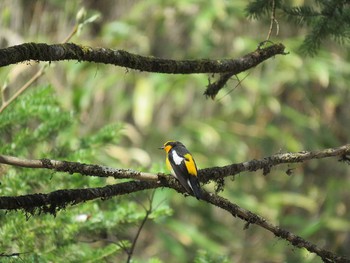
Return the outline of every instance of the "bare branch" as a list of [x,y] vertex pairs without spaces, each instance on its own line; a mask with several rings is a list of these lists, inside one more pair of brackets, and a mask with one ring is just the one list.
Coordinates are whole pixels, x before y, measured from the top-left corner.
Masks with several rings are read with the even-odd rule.
[[[253,160],[241,163],[233,164],[221,167],[212,167],[198,170],[200,181],[203,183],[210,181],[220,180],[225,177],[234,175],[246,171],[255,171],[262,169],[264,175],[268,174],[271,168],[280,164],[299,163],[313,159],[318,159],[332,157],[339,157],[343,160],[349,162],[347,155],[350,155],[350,143],[342,146],[334,148],[330,148],[318,151],[305,151],[294,153],[285,153],[277,154],[258,160]],[[35,160],[23,159],[11,156],[0,155],[0,163],[22,167],[31,168],[40,168],[51,169],[57,171],[71,173],[69,174],[78,173],[88,176],[107,177],[111,176],[117,179],[134,179],[146,181],[156,181],[165,174],[156,174],[141,172],[130,169],[118,169],[100,165],[96,165],[74,162],[45,159]]]
[[203,195],[204,200],[227,211],[235,217],[239,217],[247,222],[245,229],[247,229],[251,224],[255,224],[273,233],[277,237],[279,237],[287,241],[296,247],[301,248],[305,248],[310,252],[316,254],[322,258],[324,262],[336,262],[343,263],[350,262],[350,260],[344,257],[335,254],[331,252],[321,248],[297,235],[294,234],[278,226],[272,224],[262,217],[251,212],[251,211],[244,209],[224,198],[217,195],[208,194],[206,191]]
[[[41,214],[41,212],[48,213],[55,215],[57,211],[69,205],[73,205],[90,200],[99,199],[97,198],[107,199],[119,195],[123,195],[147,189],[157,188],[160,184],[156,182],[142,181],[132,181],[128,182],[94,188],[74,189],[57,190],[48,194],[33,194],[17,196],[0,196],[0,209],[11,210],[24,209],[24,211],[34,215],[37,208]],[[171,185],[174,186],[173,182]]]
[[[14,197],[0,197],[0,209],[9,209],[7,210],[24,208],[28,213],[34,213],[36,208],[40,206],[42,212],[50,213],[54,215],[56,214],[57,210],[64,208],[69,204],[76,204],[83,201],[101,198],[105,199],[117,195],[121,195],[142,190],[155,188],[161,186],[151,182],[133,182],[122,183],[99,188],[61,190],[46,194],[39,194]],[[297,247],[304,247],[310,251],[319,254],[325,252],[316,246],[289,232],[269,223],[263,218],[251,212],[240,207],[217,195],[206,193],[208,192],[203,191],[203,200],[214,205],[226,210],[234,216],[246,221],[248,226],[251,224],[256,224],[264,228],[278,236],[290,242]],[[172,185],[171,187],[180,192],[183,191],[180,185]],[[12,204],[11,206],[6,206],[6,201]]]
[[[56,215],[57,210],[65,208],[67,205],[71,205],[90,200],[100,198],[106,199],[113,196],[126,194],[143,190],[155,188],[164,186],[169,187],[181,193],[185,192],[182,186],[174,181],[168,181],[168,186],[165,182],[133,181],[97,188],[61,190],[46,194],[38,194],[13,197],[0,197],[0,209],[5,209],[9,210],[18,209],[23,209],[27,212],[33,214],[36,208],[41,207],[39,212],[49,213]],[[293,245],[299,248],[305,248],[310,252],[315,253],[327,262],[350,262],[348,259],[334,254],[324,249],[319,248],[318,246],[278,226],[271,224],[262,217],[231,202],[226,199],[214,194],[203,191],[203,201],[210,203],[227,211],[235,217],[237,217],[247,222],[245,229],[248,229],[249,225],[254,224],[258,225],[271,232],[278,237],[284,239]]]
[[224,73],[220,75],[220,77],[216,82],[208,84],[207,88],[203,94],[204,95],[207,97],[210,97],[211,99],[215,99],[216,96],[219,91],[224,87],[227,82],[235,73],[229,72],[228,73]]
[[272,167],[282,164],[297,163],[302,163],[302,162],[314,159],[319,159],[331,157],[339,157],[341,161],[349,162],[348,157],[346,156],[350,155],[350,143],[342,146],[334,148],[330,148],[318,151],[305,151],[294,153],[285,153],[277,154],[258,160],[253,160],[241,163],[228,165],[221,167],[215,167],[203,169],[199,170],[199,175],[201,182],[205,183],[211,180],[218,180],[231,175],[231,176],[245,171],[256,171],[262,169],[264,175],[267,175]]
[[41,61],[50,61],[73,60],[94,62],[114,65],[142,71],[163,73],[178,74],[207,73],[221,73],[230,72],[233,74],[237,74],[248,69],[256,66],[265,60],[279,54],[285,54],[283,44],[276,44],[263,49],[258,49],[240,58],[236,59],[208,60],[210,59],[188,60],[176,60],[166,59],[136,55],[123,50],[116,50],[104,48],[94,48],[70,43],[49,45],[41,43],[27,43],[2,49],[0,49],[0,67],[16,63],[30,60]]
[[[161,187],[170,187],[183,194],[185,190],[172,178],[158,176],[159,181],[133,181],[97,188],[59,190],[48,194],[37,194],[12,197],[0,197],[0,209],[12,210],[23,209],[27,212],[34,214],[38,208],[40,212],[45,212],[55,215],[57,211],[69,205],[99,198],[105,199],[114,196],[127,194],[147,189],[151,189]],[[286,240],[296,247],[305,248],[309,251],[318,255],[326,262],[349,262],[348,259],[338,256],[311,243],[298,236],[268,222],[263,218],[228,201],[220,196],[203,191],[203,200],[228,211],[235,217],[239,217],[247,222],[247,227],[251,224],[256,224],[264,228],[273,233],[277,236]],[[346,155],[349,154],[350,144],[345,146],[314,152],[307,152],[280,154],[259,161],[255,160],[248,162],[242,163],[242,167],[247,170],[254,171],[258,169],[264,169],[267,164],[269,167],[282,163],[301,162],[306,160],[336,156],[343,156],[346,161]],[[29,167],[43,167],[42,160],[33,161],[27,160],[20,165],[22,166]],[[1,156],[0,161],[8,163],[15,161],[19,161],[15,158],[4,158]],[[91,165],[86,166],[91,168]],[[55,164],[55,162],[49,162]]]
[[[260,43],[258,47],[254,56],[254,60],[257,60],[250,66],[246,65],[248,66],[243,70],[237,71],[238,70],[233,70],[226,72],[221,72],[219,79],[215,82],[208,85],[207,88],[204,93],[205,96],[214,99],[217,94],[225,85],[230,78],[234,75],[236,75],[246,70],[254,67],[262,62],[263,61],[259,61],[264,57],[269,58],[275,55],[276,54],[281,54],[285,55],[288,54],[284,52],[284,46],[281,44],[275,44],[265,48],[260,48],[262,47],[262,43]],[[243,59],[244,58],[248,57],[253,54],[255,53],[253,52],[252,52],[241,59],[240,63],[245,63]],[[266,42],[265,40],[264,43]],[[217,72],[212,72],[215,73]]]
[[23,159],[17,158],[12,156],[0,155],[0,163],[29,168],[40,168],[51,169],[57,171],[71,173],[69,174],[78,173],[88,176],[107,177],[111,176],[117,179],[122,179],[129,178],[127,179],[150,180],[158,180],[158,175],[136,171],[129,169],[119,169],[111,168],[106,166],[98,165],[87,164],[76,162],[62,161],[46,159],[35,160]]
[[[57,211],[67,206],[99,198],[106,199],[114,196],[127,194],[143,190],[161,187],[167,187],[175,190],[180,193],[186,192],[183,188],[174,178],[160,174],[152,174],[139,172],[127,169],[117,169],[96,165],[91,165],[72,162],[58,161],[45,159],[37,160],[28,160],[15,157],[0,155],[0,163],[30,168],[44,168],[71,173],[80,173],[84,175],[100,176],[101,177],[112,176],[116,178],[128,178],[141,180],[145,181],[131,181],[98,188],[76,189],[60,190],[52,192],[48,194],[35,194],[12,197],[10,196],[4,196],[0,197],[0,209],[13,210],[22,209],[30,214],[34,214],[39,211],[55,215]],[[306,151],[295,153],[288,153],[278,154],[259,160],[252,160],[247,162],[220,167],[216,167],[199,170],[199,176],[204,183],[210,180],[222,180],[222,178],[239,173],[243,171],[254,171],[262,169],[264,174],[269,173],[271,167],[281,164],[302,162],[314,159],[318,159],[332,157],[339,157],[341,161],[349,163],[350,144],[339,147],[326,149],[319,151]],[[263,218],[228,201],[220,196],[203,191],[203,200],[230,212],[233,216],[241,218],[247,222],[246,229],[251,224],[256,224],[264,228],[273,233],[277,236],[286,240],[294,246],[301,248],[305,248],[309,251],[318,255],[326,262],[350,262],[348,259],[336,255],[313,244],[302,238],[268,222]]]
[[44,71],[46,67],[46,65],[45,65],[39,69],[33,77],[24,84],[10,99],[3,102],[0,108],[0,114],[4,110],[19,96],[29,87],[44,74]]
[[269,41],[270,38],[272,33],[274,23],[275,25],[276,23],[276,37],[279,33],[279,24],[277,20],[275,15],[276,11],[276,5],[275,0],[272,0],[271,14],[270,21],[270,26],[267,37],[266,36],[266,41]]

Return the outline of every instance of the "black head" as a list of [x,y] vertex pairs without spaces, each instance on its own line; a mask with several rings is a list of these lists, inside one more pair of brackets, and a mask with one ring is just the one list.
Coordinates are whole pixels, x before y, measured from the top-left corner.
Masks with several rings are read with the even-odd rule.
[[182,146],[184,147],[184,146],[181,142],[177,141],[166,141],[168,142],[164,143],[163,147],[162,147],[158,149],[163,149],[167,152],[168,152],[174,147],[178,146]]

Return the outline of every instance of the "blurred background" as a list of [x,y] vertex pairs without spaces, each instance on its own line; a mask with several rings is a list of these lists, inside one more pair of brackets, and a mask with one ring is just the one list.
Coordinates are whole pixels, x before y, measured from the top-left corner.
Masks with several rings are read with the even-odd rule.
[[[85,162],[157,173],[166,171],[163,152],[157,149],[170,139],[181,140],[194,155],[199,168],[224,165],[269,156],[280,152],[324,149],[349,143],[350,115],[350,82],[349,42],[341,46],[328,40],[314,57],[304,56],[299,49],[307,30],[285,20],[277,15],[280,29],[278,37],[273,33],[271,40],[285,44],[288,55],[275,57],[238,76],[242,83],[232,78],[213,101],[202,96],[209,79],[212,83],[219,76],[210,74],[172,75],[141,72],[109,65],[72,61],[51,62],[42,77],[0,114],[0,153],[26,158],[45,158]],[[99,1],[48,1],[2,0],[0,4],[0,48],[28,42],[61,43],[75,27],[78,11],[84,8],[87,22],[70,41],[77,44],[125,50],[136,54],[175,59],[224,58],[238,58],[256,49],[259,43],[265,39],[270,26],[269,15],[259,21],[248,19],[245,10],[248,1],[203,0]],[[334,159],[322,159],[300,164],[274,167],[266,177],[260,171],[227,178],[221,196],[310,241],[333,252],[350,257],[350,171],[349,166]],[[133,258],[134,262],[320,262],[315,255],[294,247],[265,230],[253,225],[244,231],[245,222],[213,206],[181,195],[170,189],[157,189],[151,201],[153,210],[136,244]],[[144,217],[153,191],[146,191],[126,196],[93,201],[69,207],[53,216],[44,214],[33,216],[19,212],[0,212],[0,253],[27,253],[20,256],[24,262],[125,262],[127,257],[124,250],[129,248]],[[0,165],[0,195],[7,196],[49,192],[60,189],[95,187],[118,183],[113,178],[102,179]],[[45,64],[32,61],[0,68],[1,101],[7,100]],[[213,192],[216,185],[210,184],[204,188]]]

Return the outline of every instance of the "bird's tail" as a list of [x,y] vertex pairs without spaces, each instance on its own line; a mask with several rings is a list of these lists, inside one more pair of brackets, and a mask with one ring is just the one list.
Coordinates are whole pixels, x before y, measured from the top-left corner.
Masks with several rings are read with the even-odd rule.
[[191,187],[192,190],[195,196],[198,200],[201,199],[202,199],[202,191],[197,176],[190,176],[189,180]]

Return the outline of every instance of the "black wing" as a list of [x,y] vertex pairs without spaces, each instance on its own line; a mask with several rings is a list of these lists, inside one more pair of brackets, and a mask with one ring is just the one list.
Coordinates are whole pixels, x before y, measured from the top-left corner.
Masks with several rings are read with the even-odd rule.
[[171,150],[168,157],[173,170],[176,176],[176,177],[180,183],[186,190],[186,191],[190,193],[193,192],[197,199],[200,199],[202,195],[201,196],[201,191],[198,178],[195,176],[189,174],[185,164],[185,159],[184,155],[188,153],[189,153],[186,148],[180,148],[182,149],[177,149],[176,153],[178,156],[183,158],[183,159],[180,164],[176,164],[173,158],[173,153]]

